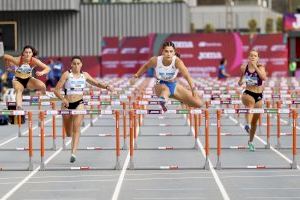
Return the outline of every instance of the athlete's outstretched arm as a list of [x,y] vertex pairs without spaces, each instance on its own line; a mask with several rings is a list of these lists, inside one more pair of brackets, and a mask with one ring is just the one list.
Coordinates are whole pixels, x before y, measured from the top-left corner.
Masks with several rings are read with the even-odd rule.
[[112,87],[107,84],[103,83],[101,83],[96,80],[92,77],[86,72],[84,72],[84,74],[88,83],[94,86],[101,88],[106,89],[110,91],[114,90],[113,89]]
[[36,74],[38,76],[42,76],[48,74],[50,72],[51,68],[42,62],[38,59],[36,58],[32,58],[35,65],[36,64],[39,68],[40,66],[43,70],[41,71],[37,71]]
[[179,70],[179,71],[187,81],[192,91],[195,89],[195,86],[189,72],[188,71],[187,67],[185,65],[181,59],[179,58],[177,58],[176,61],[176,66]]
[[9,63],[9,62],[14,64],[15,65],[19,65],[19,58],[18,57],[14,57],[10,55],[6,54],[5,55],[4,53],[3,58],[5,62],[5,63]]
[[64,106],[68,107],[68,102],[61,93],[61,89],[62,89],[68,77],[69,73],[68,71],[67,71],[63,73],[54,90],[54,94],[63,102]]
[[139,69],[134,75],[135,78],[138,78],[142,75],[150,68],[155,65],[156,65],[156,57],[154,57],[150,58],[144,65],[142,65]]
[[243,82],[243,80],[246,68],[246,65],[241,65],[241,69],[240,67],[241,71],[241,75],[239,80],[238,83],[239,86],[242,86]]

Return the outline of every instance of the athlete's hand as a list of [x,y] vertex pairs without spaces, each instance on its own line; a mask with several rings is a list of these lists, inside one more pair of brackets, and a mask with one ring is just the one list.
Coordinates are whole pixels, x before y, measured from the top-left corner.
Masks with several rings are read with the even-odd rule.
[[107,85],[106,88],[108,91],[113,92],[114,90],[114,89],[111,85]]
[[130,85],[134,85],[136,83],[137,79],[136,77],[133,77],[129,80],[130,84]]
[[64,98],[62,101],[63,106],[66,108],[70,107],[69,106],[69,104],[68,100]]
[[37,71],[36,74],[38,76],[43,76],[45,74],[41,71]]
[[198,92],[196,87],[193,87],[192,90],[192,94],[195,98],[198,94]]
[[241,86],[243,85],[243,81],[242,80],[238,82],[238,85]]

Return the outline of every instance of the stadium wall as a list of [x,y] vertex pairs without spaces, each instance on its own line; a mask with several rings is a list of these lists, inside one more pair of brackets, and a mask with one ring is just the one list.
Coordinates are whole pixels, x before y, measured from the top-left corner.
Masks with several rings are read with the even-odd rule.
[[0,21],[17,21],[17,48],[19,52],[25,44],[30,44],[36,47],[39,51],[41,56],[70,56],[74,55],[87,56],[96,56],[100,55],[101,47],[101,38],[105,36],[115,36],[119,37],[128,36],[144,36],[150,33],[188,33],[190,30],[190,14],[188,6],[183,3],[168,4],[168,3],[146,3],[142,4],[108,4],[104,5],[96,4],[80,4],[79,12],[69,11],[0,11]]

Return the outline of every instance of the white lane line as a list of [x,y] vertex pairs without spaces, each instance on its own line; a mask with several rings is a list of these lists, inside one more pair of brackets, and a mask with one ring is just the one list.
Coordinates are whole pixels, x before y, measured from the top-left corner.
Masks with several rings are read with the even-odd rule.
[[[112,200],[117,200],[122,186],[122,184],[124,180],[125,174],[129,164],[130,158],[130,152],[128,152],[120,175],[116,186],[112,197]],[[136,132],[139,133],[139,127],[137,127]]]
[[[277,150],[272,146],[270,144],[270,149],[274,152],[279,156],[285,160],[289,163],[292,164],[292,160],[291,160],[283,154]],[[266,142],[261,138],[255,134],[255,138],[259,140],[259,141],[265,145],[268,143]],[[241,123],[239,123],[240,126],[243,131],[244,129],[244,125]],[[237,121],[237,120],[231,117],[230,118],[233,122],[234,120]],[[298,166],[297,164],[297,169],[300,170],[299,164]]]
[[[13,137],[1,143],[0,142],[0,147],[20,137],[16,136],[14,137]],[[21,133],[22,136],[28,133],[28,130],[24,131]],[[53,120],[51,119],[49,119],[45,121],[45,124],[49,123],[49,122]],[[38,129],[38,126],[34,126],[33,129],[34,131],[37,127]]]
[[[112,200],[117,200],[123,183],[126,171],[128,167],[130,159],[130,150],[127,154],[123,167],[121,172],[117,183],[112,197]],[[141,127],[137,127],[137,131],[136,129],[137,135],[139,132],[139,128]],[[142,83],[141,79],[137,84]]]
[[[208,158],[209,167],[211,172],[212,172],[214,179],[218,186],[222,196],[224,200],[230,200],[229,196],[217,173],[210,159]],[[199,146],[199,150],[200,149],[203,156],[205,159],[205,153],[204,148],[198,136],[197,141],[197,145]],[[193,127],[192,130],[193,135],[195,135],[195,131]],[[188,118],[188,125],[190,125],[190,122]]]
[[[38,166],[38,167],[31,172],[31,173],[15,186],[1,198],[1,200],[5,200],[12,196],[15,192],[27,182],[28,182],[28,180],[38,172],[40,168],[40,166]],[[45,162],[45,165],[49,162],[63,150],[62,148],[59,148],[56,152],[49,157]],[[84,127],[81,131],[81,133],[87,130],[88,127],[90,127],[90,123],[88,123],[88,125]],[[71,140],[67,142],[66,145],[69,145],[71,142]],[[92,121],[94,122],[99,118],[96,118]]]
[[126,171],[129,164],[130,157],[130,153],[128,153],[124,164],[120,175],[116,186],[112,197],[112,200],[117,200],[122,186],[122,182],[123,183]]

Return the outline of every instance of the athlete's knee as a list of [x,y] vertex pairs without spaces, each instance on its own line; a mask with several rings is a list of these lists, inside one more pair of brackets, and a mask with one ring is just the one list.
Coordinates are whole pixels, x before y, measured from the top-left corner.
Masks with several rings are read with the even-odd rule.
[[19,88],[15,88],[15,93],[18,94],[22,93],[23,91],[23,89]]
[[43,91],[42,92],[46,91],[46,86],[47,85],[43,84],[39,86],[39,90]]

